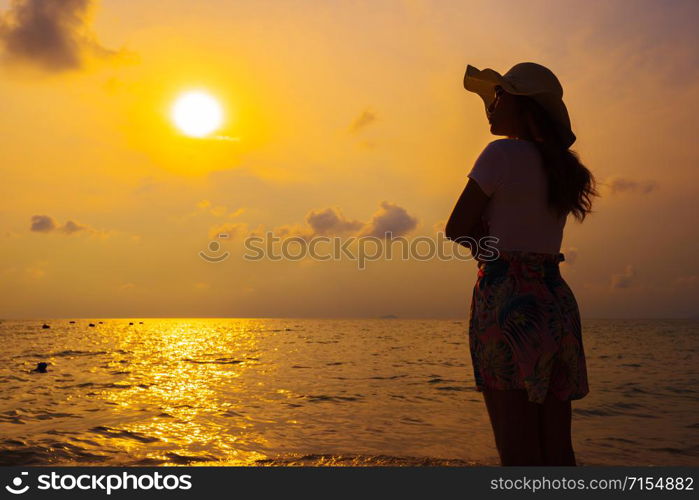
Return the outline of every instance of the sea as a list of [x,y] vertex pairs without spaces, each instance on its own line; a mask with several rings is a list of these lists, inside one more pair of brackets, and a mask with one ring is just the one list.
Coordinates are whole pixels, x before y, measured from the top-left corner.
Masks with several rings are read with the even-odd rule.
[[[206,465],[497,466],[499,462],[483,396],[475,388],[469,350],[467,320],[367,319],[94,318],[42,319],[0,321],[0,465],[62,465],[129,466]],[[583,342],[587,359],[590,394],[573,402],[573,442],[578,465],[699,466],[699,320],[627,320],[583,319]],[[45,373],[33,371],[41,361],[48,364]]]

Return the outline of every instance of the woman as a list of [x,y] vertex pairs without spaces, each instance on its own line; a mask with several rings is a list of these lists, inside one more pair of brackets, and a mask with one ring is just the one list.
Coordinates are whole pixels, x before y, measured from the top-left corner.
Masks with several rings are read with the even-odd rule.
[[[534,63],[519,63],[502,76],[491,69],[480,71],[469,65],[464,78],[464,88],[480,95],[484,102],[492,134],[507,137],[492,141],[481,153],[468,176],[469,180],[446,225],[446,237],[470,248],[478,263],[478,273],[470,308],[469,339],[476,389],[483,394],[502,465],[576,466],[571,437],[571,401],[582,398],[589,392],[578,306],[575,297],[560,273],[559,264],[565,257],[559,250],[568,213],[581,222],[591,210],[591,199],[597,195],[594,177],[569,148],[575,140],[558,79],[549,69]],[[485,235],[491,240],[486,246],[496,252],[486,253],[477,241]]]

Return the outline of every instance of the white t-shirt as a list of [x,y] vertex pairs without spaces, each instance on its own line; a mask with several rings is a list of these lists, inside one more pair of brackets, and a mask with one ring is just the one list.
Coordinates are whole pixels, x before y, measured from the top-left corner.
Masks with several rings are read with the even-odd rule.
[[566,216],[559,217],[547,205],[547,187],[548,183],[539,152],[535,144],[525,140],[504,138],[491,141],[478,157],[468,177],[477,182],[479,186],[490,198],[483,216],[489,230],[488,234],[500,239],[494,246],[503,251],[516,250],[553,254],[560,252]]

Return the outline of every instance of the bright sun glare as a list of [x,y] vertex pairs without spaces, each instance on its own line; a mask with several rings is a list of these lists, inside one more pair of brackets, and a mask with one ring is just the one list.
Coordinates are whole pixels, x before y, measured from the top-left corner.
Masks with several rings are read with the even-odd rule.
[[213,132],[219,128],[223,120],[223,111],[218,101],[207,93],[197,91],[185,92],[177,98],[172,108],[172,119],[179,130],[188,136],[197,137],[203,137]]

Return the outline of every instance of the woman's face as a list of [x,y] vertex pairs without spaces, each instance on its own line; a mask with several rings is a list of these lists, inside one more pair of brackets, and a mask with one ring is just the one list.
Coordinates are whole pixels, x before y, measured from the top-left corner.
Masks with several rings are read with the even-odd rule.
[[516,97],[504,91],[500,86],[495,86],[496,96],[494,100],[487,109],[487,115],[490,126],[491,133],[495,135],[501,135],[513,137],[517,137],[518,129],[519,112]]

